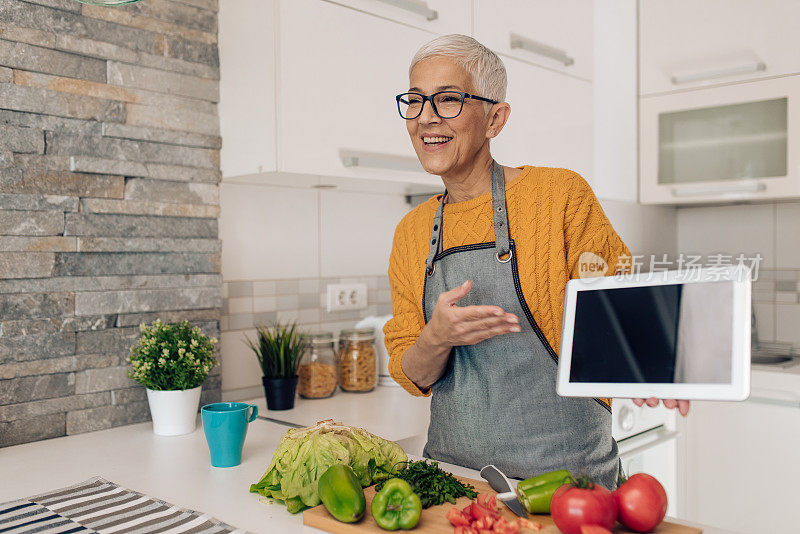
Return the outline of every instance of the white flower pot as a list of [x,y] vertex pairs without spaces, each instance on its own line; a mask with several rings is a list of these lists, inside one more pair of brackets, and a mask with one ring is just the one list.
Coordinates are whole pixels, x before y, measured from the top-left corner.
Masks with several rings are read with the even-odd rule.
[[146,389],[148,401],[153,423],[153,430],[156,435],[171,436],[192,433],[195,429],[201,391],[201,385],[192,389],[186,390],[158,391]]

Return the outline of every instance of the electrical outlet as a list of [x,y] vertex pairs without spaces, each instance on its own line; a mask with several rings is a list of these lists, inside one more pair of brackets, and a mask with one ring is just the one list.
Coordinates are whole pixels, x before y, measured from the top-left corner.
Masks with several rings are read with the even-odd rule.
[[355,284],[329,284],[327,287],[327,311],[331,312],[338,311],[363,309],[367,307],[367,288],[366,284],[360,283]]

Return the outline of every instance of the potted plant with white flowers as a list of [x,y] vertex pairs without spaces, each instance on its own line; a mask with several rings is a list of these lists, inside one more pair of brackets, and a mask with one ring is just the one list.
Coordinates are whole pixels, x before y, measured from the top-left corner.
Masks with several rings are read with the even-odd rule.
[[219,363],[214,355],[214,346],[217,342],[216,338],[206,336],[195,326],[186,321],[178,323],[164,323],[157,319],[149,327],[144,324],[140,325],[140,337],[137,344],[132,347],[128,360],[134,369],[128,372],[128,377],[145,387],[153,423],[153,432],[158,435],[179,435],[193,432],[196,427],[196,420],[202,384],[211,369]]

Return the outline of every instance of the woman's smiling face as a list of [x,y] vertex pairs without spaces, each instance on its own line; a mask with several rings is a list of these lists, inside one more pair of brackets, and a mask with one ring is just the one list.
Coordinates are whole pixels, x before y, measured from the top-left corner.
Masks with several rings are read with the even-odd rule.
[[[435,114],[429,102],[425,103],[421,115],[415,119],[405,121],[407,128],[418,157],[424,169],[429,173],[441,176],[462,172],[471,168],[474,160],[482,146],[494,135],[490,133],[491,114],[487,115],[483,103],[473,99],[465,99],[461,113],[453,119],[442,119]],[[452,90],[476,94],[471,78],[466,69],[447,56],[434,56],[421,61],[415,65],[411,73],[409,91],[429,95],[442,90]],[[442,144],[440,138],[450,138]]]

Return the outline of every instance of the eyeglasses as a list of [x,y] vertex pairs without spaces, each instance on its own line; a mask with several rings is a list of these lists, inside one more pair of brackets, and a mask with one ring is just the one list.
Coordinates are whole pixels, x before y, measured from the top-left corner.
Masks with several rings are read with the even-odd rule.
[[418,93],[410,92],[397,95],[396,99],[399,113],[402,118],[407,120],[411,120],[420,116],[426,101],[430,101],[432,109],[437,116],[444,119],[451,119],[456,117],[461,113],[465,99],[473,99],[497,105],[497,101],[457,91],[441,91],[428,96]]

